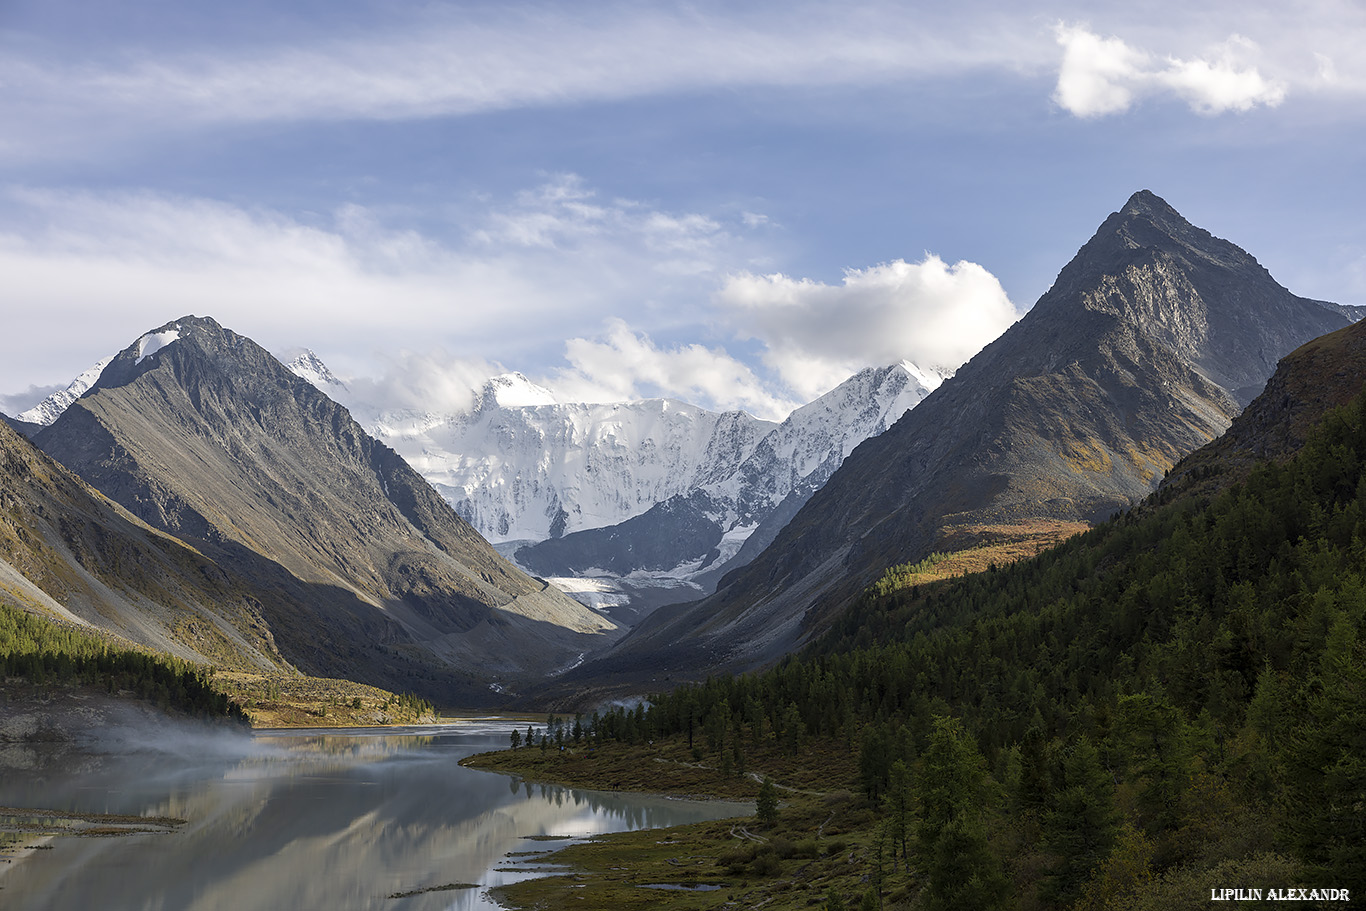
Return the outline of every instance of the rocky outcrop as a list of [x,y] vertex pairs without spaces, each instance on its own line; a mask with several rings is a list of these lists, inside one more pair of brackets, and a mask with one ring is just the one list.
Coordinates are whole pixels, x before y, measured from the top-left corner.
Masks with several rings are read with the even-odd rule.
[[1163,488],[1188,493],[1199,490],[1208,492],[1241,479],[1257,462],[1290,458],[1305,444],[1311,431],[1329,410],[1346,404],[1366,387],[1366,322],[1359,322],[1306,343],[1283,358],[1261,394],[1237,417],[1228,431],[1219,438],[1181,461],[1163,482]]

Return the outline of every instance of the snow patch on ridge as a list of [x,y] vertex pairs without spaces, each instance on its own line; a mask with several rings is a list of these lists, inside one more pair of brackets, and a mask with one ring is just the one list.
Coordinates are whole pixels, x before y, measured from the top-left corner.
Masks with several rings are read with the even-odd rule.
[[172,328],[158,333],[150,333],[140,338],[136,343],[138,354],[135,364],[140,364],[147,358],[155,354],[163,348],[178,340],[180,336],[178,324]]

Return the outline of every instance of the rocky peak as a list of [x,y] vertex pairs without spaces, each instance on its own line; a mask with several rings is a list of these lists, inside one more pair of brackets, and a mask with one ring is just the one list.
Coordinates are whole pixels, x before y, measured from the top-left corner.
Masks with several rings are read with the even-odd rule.
[[320,390],[326,392],[333,390],[345,390],[347,385],[333,374],[324,361],[312,349],[306,349],[292,359],[287,366],[292,373],[306,380]]
[[1251,401],[1274,370],[1277,358],[1308,339],[1343,326],[1343,314],[1320,302],[1297,297],[1284,288],[1245,250],[1190,223],[1161,198],[1146,190],[1134,194],[1120,211],[1112,213],[1060,274],[1053,286],[1036,304],[1027,319],[1053,321],[1064,332],[1075,321],[1115,320],[1144,332],[1192,364],[1203,378],[1222,388],[1241,405]]
[[[279,587],[288,597],[269,618],[292,662],[329,677],[361,672],[378,681],[388,673],[383,643],[400,642],[412,647],[424,674],[435,673],[456,687],[452,673],[539,672],[570,659],[611,625],[500,558],[399,455],[366,434],[343,407],[290,371],[264,348],[209,319],[189,316],[146,333],[118,354],[93,388],[34,441],[93,486],[151,525],[176,536],[243,576]],[[351,646],[361,641],[378,646],[358,653]]]

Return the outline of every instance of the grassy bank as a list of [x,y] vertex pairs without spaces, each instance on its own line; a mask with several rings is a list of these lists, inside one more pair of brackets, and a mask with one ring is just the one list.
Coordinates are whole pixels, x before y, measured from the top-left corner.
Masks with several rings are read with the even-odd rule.
[[884,903],[908,900],[915,882],[864,798],[857,796],[857,772],[846,744],[816,740],[802,744],[799,754],[769,743],[752,747],[744,755],[744,767],[699,760],[682,737],[633,745],[610,743],[541,750],[539,746],[482,754],[463,761],[466,765],[542,781],[600,790],[625,790],[693,797],[758,800],[763,778],[771,780],[777,799],[776,816],[765,821],[753,815],[722,821],[596,837],[549,856],[546,862],[566,865],[570,872],[516,883],[496,890],[499,901],[519,909],[581,907],[648,908],[659,911],[712,908],[731,900],[778,911],[825,905],[832,895],[855,909],[880,877]]
[[357,727],[429,723],[437,720],[436,712],[430,702],[410,694],[397,694],[372,686],[347,680],[290,675],[259,675],[219,670],[213,677],[213,685],[245,709],[253,727]]

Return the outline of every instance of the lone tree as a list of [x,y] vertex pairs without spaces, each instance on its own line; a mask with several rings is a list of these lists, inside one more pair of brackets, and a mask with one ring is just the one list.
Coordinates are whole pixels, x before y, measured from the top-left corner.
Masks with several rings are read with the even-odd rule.
[[762,823],[769,825],[776,823],[778,816],[777,795],[776,788],[770,779],[764,777],[756,802],[756,818]]
[[510,739],[511,748],[515,750],[519,748],[521,744],[521,735],[519,730],[515,729],[511,732]]

